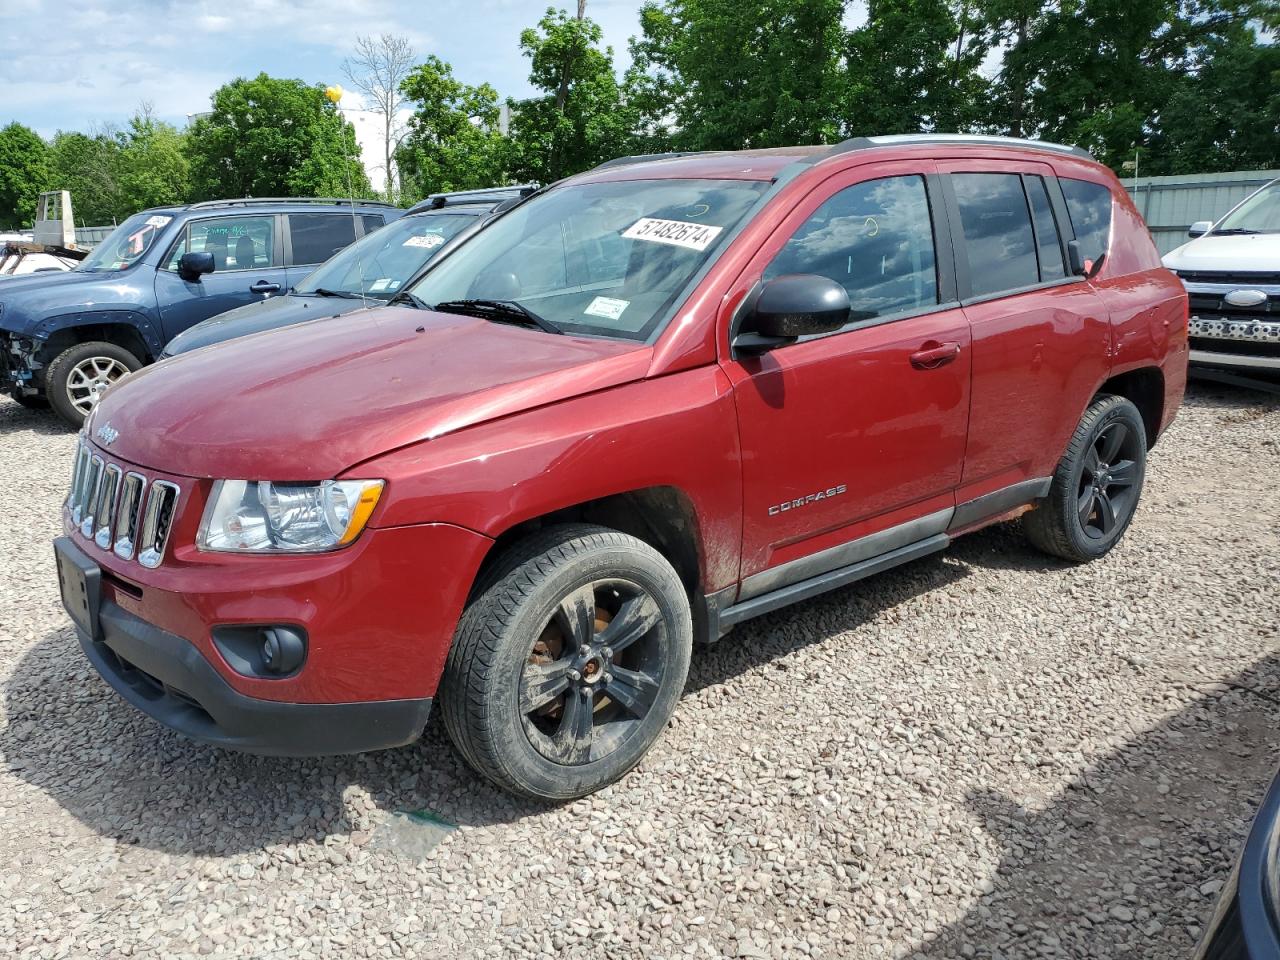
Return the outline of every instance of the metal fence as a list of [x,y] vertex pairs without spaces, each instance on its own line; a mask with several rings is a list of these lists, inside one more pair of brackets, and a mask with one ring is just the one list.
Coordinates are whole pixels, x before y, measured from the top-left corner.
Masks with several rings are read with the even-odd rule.
[[1216,221],[1238,202],[1273,179],[1280,178],[1280,170],[1177,175],[1140,178],[1135,186],[1133,179],[1122,180],[1148,225],[1159,251],[1162,255],[1187,241],[1187,228],[1193,223],[1202,220]]

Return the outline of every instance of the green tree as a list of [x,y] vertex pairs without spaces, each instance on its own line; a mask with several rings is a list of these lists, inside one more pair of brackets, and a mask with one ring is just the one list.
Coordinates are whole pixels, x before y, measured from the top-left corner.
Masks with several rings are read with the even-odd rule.
[[634,64],[626,79],[627,100],[639,115],[640,133],[679,149],[733,149],[831,141],[839,137],[844,83],[841,74],[847,35],[842,23],[844,0],[652,0],[641,9],[640,35],[630,45]]
[[185,148],[185,135],[172,125],[155,119],[150,105],[146,104],[130,119],[128,128],[119,138],[120,147],[116,156],[116,180],[119,184],[122,204],[129,213],[154,206],[184,202],[190,194],[190,165]]
[[497,92],[486,83],[474,88],[457,80],[450,65],[434,56],[428,56],[423,63],[412,69],[400,88],[414,106],[408,133],[394,159],[406,197],[421,197],[434,192],[488,187],[507,182],[508,143],[499,130],[499,105]]
[[187,151],[190,160],[193,199],[255,196],[370,195],[371,191],[359,155],[354,129],[326,98],[322,87],[308,85],[301,80],[272,78],[263,73],[252,79],[239,78],[214,91],[211,112],[197,119],[188,134]]
[[530,83],[544,94],[512,105],[513,166],[521,177],[547,182],[588,168],[600,162],[627,153],[638,119],[624,103],[614,70],[612,48],[601,48],[602,32],[598,25],[585,16],[585,0],[579,0],[576,17],[550,7],[535,28],[526,29],[520,36],[520,48],[530,60]]
[[54,136],[49,152],[50,188],[70,191],[77,225],[104,225],[119,221],[130,213],[122,199],[117,176],[119,168],[120,141],[114,131],[102,130],[92,135],[73,131],[60,131]]
[[23,125],[13,122],[0,129],[0,225],[12,228],[29,226],[33,221],[39,193],[48,188],[50,173],[48,163],[48,145],[36,132]]
[[953,5],[945,0],[869,0],[867,22],[848,36],[848,87],[842,114],[848,135],[967,131],[979,122],[979,104],[985,99],[987,83],[978,72],[988,49],[970,2]]

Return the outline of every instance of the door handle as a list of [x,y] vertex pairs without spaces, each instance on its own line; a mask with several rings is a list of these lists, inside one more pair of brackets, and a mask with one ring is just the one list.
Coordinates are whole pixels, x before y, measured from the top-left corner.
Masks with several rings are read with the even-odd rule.
[[913,367],[923,370],[931,370],[944,366],[957,358],[961,350],[960,344],[956,342],[948,342],[942,343],[931,340],[923,344],[920,350],[910,355],[910,361]]
[[257,294],[278,292],[281,288],[279,283],[264,280],[260,280],[250,286],[250,291]]

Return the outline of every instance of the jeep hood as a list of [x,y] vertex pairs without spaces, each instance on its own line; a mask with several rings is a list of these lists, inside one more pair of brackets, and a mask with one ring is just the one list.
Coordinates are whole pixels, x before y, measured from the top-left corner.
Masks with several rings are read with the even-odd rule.
[[1174,270],[1227,272],[1237,274],[1280,272],[1280,234],[1227,235],[1223,236],[1210,234],[1195,239],[1169,252],[1163,259],[1164,266]]
[[312,320],[330,317],[360,309],[363,305],[361,301],[343,298],[303,297],[292,295],[274,297],[237,308],[196,324],[172,339],[164,348],[164,356],[175,356],[199,348],[254,333],[258,333]]
[[118,306],[133,307],[138,300],[130,270],[116,273],[73,271],[38,273],[8,278],[0,286],[0,328],[24,335],[35,335],[41,320],[73,310]]
[[386,307],[249,336],[167,360],[132,375],[105,393],[88,424],[91,438],[107,422],[118,433],[109,452],[141,466],[190,477],[289,480],[324,480],[379,454],[496,418],[644,377],[652,349],[632,342],[555,335],[528,328],[403,307]]

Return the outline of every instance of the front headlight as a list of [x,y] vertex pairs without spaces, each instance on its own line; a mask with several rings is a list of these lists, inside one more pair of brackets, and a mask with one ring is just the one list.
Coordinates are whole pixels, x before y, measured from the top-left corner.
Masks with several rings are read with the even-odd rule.
[[334,549],[350,543],[361,533],[378,501],[384,485],[382,480],[328,480],[310,483],[275,483],[268,481],[218,480],[214,485],[197,537],[197,547],[202,550],[228,552],[318,552]]

